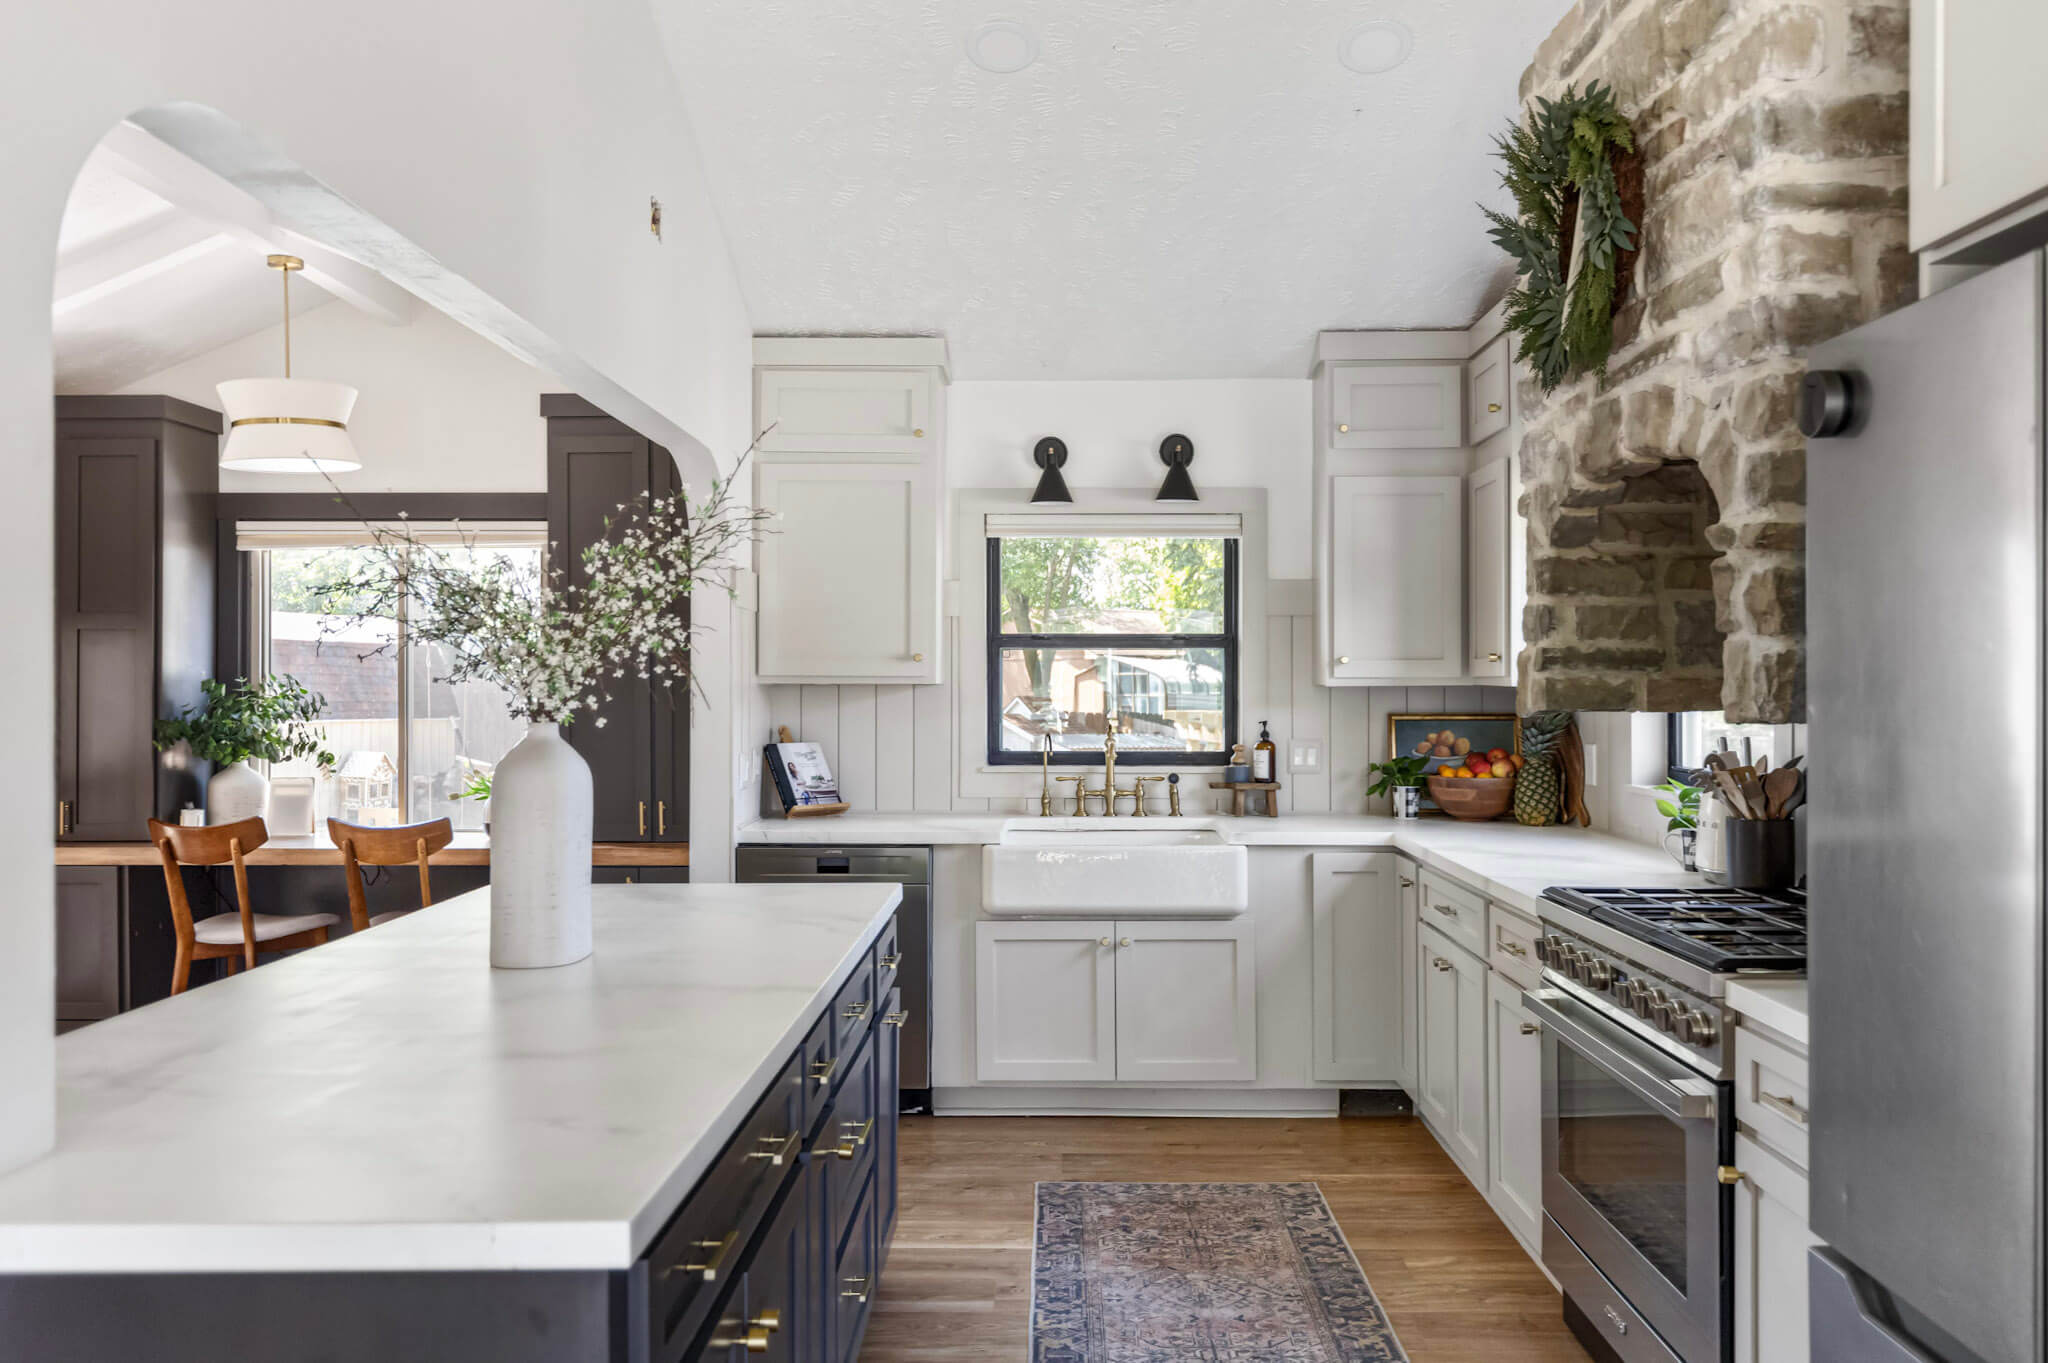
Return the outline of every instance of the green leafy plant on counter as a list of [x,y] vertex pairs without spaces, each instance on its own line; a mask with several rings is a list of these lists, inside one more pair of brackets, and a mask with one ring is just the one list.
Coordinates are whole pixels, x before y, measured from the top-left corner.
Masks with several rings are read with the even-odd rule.
[[1392,788],[1418,787],[1422,785],[1428,768],[1429,759],[1416,756],[1402,755],[1385,762],[1371,763],[1368,773],[1379,778],[1368,789],[1368,794],[1375,796],[1385,794]]
[[1656,803],[1657,811],[1668,820],[1667,832],[1697,828],[1699,805],[1702,789],[1672,778],[1652,788],[1660,793]]
[[493,781],[491,774],[480,769],[472,769],[468,780],[457,793],[455,798],[482,801],[491,798]]
[[158,752],[184,741],[195,755],[220,767],[256,758],[275,763],[311,757],[322,769],[334,766],[335,756],[322,748],[322,734],[314,727],[327,702],[290,675],[279,674],[257,679],[239,678],[230,686],[209,678],[202,683],[202,703],[184,708],[176,718],[158,720],[153,733]]

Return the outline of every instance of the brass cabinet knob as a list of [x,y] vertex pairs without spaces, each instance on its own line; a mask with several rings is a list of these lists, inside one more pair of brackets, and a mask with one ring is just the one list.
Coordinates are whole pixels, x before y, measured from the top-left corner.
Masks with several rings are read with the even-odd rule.
[[925,433],[923,428],[913,428],[913,438],[922,438]]
[[1538,1034],[1540,1031],[1540,1025],[1534,1022],[1524,1022],[1519,1025],[1520,1034],[1525,1036]]
[[1119,941],[1120,947],[1129,948],[1132,944],[1130,937],[1122,937]]
[[1491,652],[1487,654],[1488,661],[1497,663],[1502,660],[1502,655],[1498,652]]
[[1111,946],[1111,939],[1106,936],[1099,939],[1099,946],[1106,948]]
[[914,652],[911,656],[911,661],[918,663],[922,663],[926,656],[921,652]]
[[1496,402],[1488,404],[1487,409],[1488,413],[1499,413],[1502,409],[1502,404]]
[[1743,1181],[1746,1176],[1737,1168],[1730,1166],[1718,1166],[1717,1171],[1717,1179],[1723,1185],[1732,1186]]
[[1348,424],[1340,423],[1338,429],[1340,433],[1348,433],[1349,429]]
[[1346,665],[1351,661],[1349,655],[1339,655],[1336,660],[1339,665]]

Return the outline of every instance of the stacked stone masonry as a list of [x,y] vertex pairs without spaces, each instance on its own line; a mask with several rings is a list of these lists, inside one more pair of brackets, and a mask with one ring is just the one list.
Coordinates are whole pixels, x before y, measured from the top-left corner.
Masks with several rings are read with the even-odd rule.
[[1614,86],[1644,153],[1646,204],[1633,285],[1616,321],[1616,347],[1605,378],[1585,377],[1545,397],[1523,373],[1521,465],[1530,554],[1520,706],[1662,711],[1724,708],[1736,720],[1778,723],[1803,719],[1805,450],[1794,416],[1804,348],[1912,301],[1918,276],[1906,242],[1908,4],[1844,0],[1581,0],[1540,47],[1520,87],[1524,103],[1597,80]]

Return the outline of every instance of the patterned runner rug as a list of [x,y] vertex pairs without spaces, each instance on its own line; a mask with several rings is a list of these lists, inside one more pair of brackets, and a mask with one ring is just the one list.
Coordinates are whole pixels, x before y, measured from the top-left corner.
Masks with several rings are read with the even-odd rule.
[[1037,1184],[1032,1317],[1032,1363],[1406,1363],[1406,1356],[1315,1183],[1044,1183]]

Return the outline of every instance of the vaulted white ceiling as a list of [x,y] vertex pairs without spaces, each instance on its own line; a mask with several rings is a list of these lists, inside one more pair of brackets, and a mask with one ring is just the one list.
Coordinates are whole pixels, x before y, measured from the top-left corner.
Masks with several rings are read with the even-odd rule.
[[[996,7],[983,0],[653,0],[681,81],[757,332],[945,334],[958,378],[1304,376],[1318,329],[1465,326],[1494,297],[1507,273],[1474,202],[1500,203],[1490,141],[1515,110],[1517,81],[1535,47],[1567,7],[1565,0],[1019,0]],[[1017,74],[995,75],[968,60],[965,40],[993,19],[1016,20],[1036,39],[1037,61]],[[1382,75],[1357,74],[1339,60],[1340,48],[1363,24],[1396,19],[1414,34],[1408,60]]]

